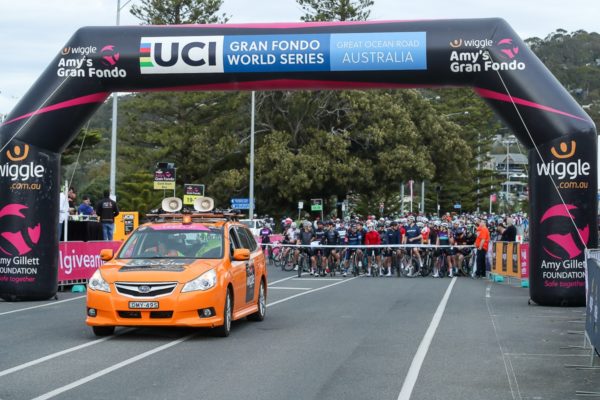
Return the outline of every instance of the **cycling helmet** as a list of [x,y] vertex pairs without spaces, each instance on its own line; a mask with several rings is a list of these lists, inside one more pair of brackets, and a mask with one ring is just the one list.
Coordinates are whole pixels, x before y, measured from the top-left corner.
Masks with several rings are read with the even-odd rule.
[[442,221],[441,226],[447,228],[448,227],[448,223],[444,222],[443,223]]
[[415,224],[420,228],[423,228],[424,224],[424,223],[420,221]]
[[293,222],[291,218],[286,218],[284,222],[285,222],[286,226],[287,225],[293,224],[291,223]]
[[271,227],[270,223],[265,223],[265,225],[263,225],[267,228],[270,228]]
[[291,228],[295,229],[297,226],[296,222],[292,222],[291,224]]
[[439,220],[434,220],[436,221],[433,221],[434,226],[440,226],[440,224],[441,224]]
[[303,223],[303,227],[311,227],[312,224],[308,221],[304,221]]
[[408,221],[413,222],[411,221],[415,221],[415,217],[411,215],[408,217]]
[[324,224],[322,220],[318,220],[317,223],[317,225],[323,225]]

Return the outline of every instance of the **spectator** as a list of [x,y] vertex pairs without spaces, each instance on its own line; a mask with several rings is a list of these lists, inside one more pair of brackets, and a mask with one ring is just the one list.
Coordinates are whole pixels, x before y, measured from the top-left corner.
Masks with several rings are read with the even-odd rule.
[[95,210],[94,209],[90,204],[91,204],[91,200],[89,196],[85,194],[82,198],[82,202],[78,208],[78,214],[90,216],[95,214]]
[[488,229],[486,225],[487,223],[485,219],[481,219],[479,225],[477,229],[477,237],[475,241],[475,246],[477,250],[476,259],[477,270],[476,273],[477,277],[486,277],[486,255],[490,241],[490,234]]
[[119,214],[119,210],[116,202],[109,197],[110,193],[107,189],[104,192],[104,198],[96,204],[96,213],[99,217],[102,224],[103,232],[103,239],[113,241],[114,223],[114,218]]
[[70,187],[68,193],[68,203],[69,209],[73,210],[74,211],[76,206],[75,203],[77,197],[76,192],[74,187]]
[[513,223],[513,220],[510,216],[506,221],[506,228],[502,231],[501,240],[502,241],[507,241],[512,242],[516,241],[517,230]]
[[60,241],[62,232],[64,232],[64,225],[65,221],[67,221],[69,213],[69,203],[67,197],[64,192],[60,192],[59,201],[59,213],[58,236]]

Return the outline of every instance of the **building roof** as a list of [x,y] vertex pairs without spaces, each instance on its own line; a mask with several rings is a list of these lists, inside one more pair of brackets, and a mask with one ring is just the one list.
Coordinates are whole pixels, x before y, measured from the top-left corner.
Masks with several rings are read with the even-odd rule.
[[[526,156],[522,154],[518,153],[508,153],[508,164],[519,165],[528,165],[528,160]],[[502,164],[506,164],[507,154],[492,154],[491,157],[493,161],[494,165]]]

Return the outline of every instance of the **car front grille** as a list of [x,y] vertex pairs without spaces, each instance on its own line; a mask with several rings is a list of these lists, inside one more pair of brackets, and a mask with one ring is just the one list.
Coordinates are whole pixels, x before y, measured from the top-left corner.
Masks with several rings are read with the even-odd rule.
[[140,283],[132,282],[116,282],[115,286],[118,293],[128,297],[139,298],[141,297],[146,298],[153,298],[170,295],[177,286],[177,282],[156,282],[150,283],[138,282]]

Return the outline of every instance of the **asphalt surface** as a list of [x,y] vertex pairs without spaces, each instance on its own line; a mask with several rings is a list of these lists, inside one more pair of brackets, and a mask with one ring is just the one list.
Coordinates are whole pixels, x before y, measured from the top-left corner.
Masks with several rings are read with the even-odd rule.
[[[583,345],[584,308],[551,308],[527,305],[528,289],[466,278],[457,278],[450,291],[446,308],[437,310],[453,280],[426,278],[294,278],[295,273],[281,272],[270,266],[267,316],[263,322],[235,321],[230,338],[213,338],[208,330],[149,328],[117,328],[116,336],[99,340],[84,323],[85,299],[80,293],[59,293],[59,301],[9,303],[0,301],[0,400],[46,398],[81,399],[323,399],[576,399],[576,391],[600,391],[600,372],[565,368],[565,364],[590,364],[589,350],[566,347]],[[413,386],[406,384],[409,368],[423,355]],[[431,326],[436,310],[441,318],[435,331]],[[429,346],[421,345],[426,332],[432,334]]]

